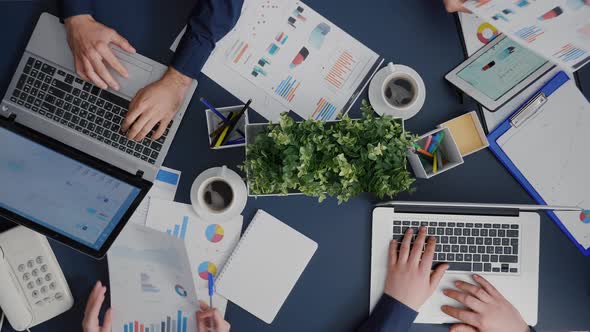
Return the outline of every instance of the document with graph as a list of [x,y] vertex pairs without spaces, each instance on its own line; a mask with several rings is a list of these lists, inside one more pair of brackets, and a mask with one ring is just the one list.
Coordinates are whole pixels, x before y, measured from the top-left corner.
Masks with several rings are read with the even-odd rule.
[[[171,201],[156,199],[151,199],[146,224],[149,227],[164,233],[171,237],[181,239],[186,245],[190,268],[193,272],[193,283],[199,298],[208,298],[208,274],[212,273],[215,278],[224,265],[240,238],[244,218],[240,215],[231,220],[217,221],[204,220],[197,215],[190,204],[184,204]],[[228,300],[215,293],[213,300],[215,305],[220,312],[224,315]]]
[[128,224],[113,245],[108,253],[111,305],[113,309],[113,332],[133,332],[137,331],[152,332],[167,332],[171,331],[184,332],[196,331],[195,313],[199,308],[188,256],[184,242],[179,239],[141,225]]
[[300,1],[256,0],[245,0],[241,16],[235,28],[218,43],[215,50],[204,67],[203,72],[215,81],[242,100],[253,99],[252,108],[271,121],[276,121],[281,113],[291,110],[306,119],[333,120],[341,113],[347,112],[383,61],[377,54]]
[[469,0],[465,3],[465,7],[492,24],[511,38],[564,68],[571,71],[575,71],[581,68],[590,61],[590,0]]

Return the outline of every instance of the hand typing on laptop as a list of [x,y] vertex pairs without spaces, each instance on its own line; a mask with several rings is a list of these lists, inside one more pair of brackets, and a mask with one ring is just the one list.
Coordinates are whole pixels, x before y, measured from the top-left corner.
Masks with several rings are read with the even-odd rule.
[[421,226],[419,233],[413,246],[410,247],[413,231],[411,228],[406,232],[398,252],[398,244],[397,240],[392,240],[390,244],[389,261],[389,272],[386,280],[384,293],[406,305],[417,312],[425,301],[432,295],[445,272],[448,267],[448,264],[441,264],[431,273],[432,262],[435,250],[435,238],[428,239],[426,249],[423,255],[422,250],[426,240],[426,228]]
[[[368,320],[357,330],[360,332],[393,331],[397,332],[409,330],[417,316],[420,308],[432,295],[449,267],[447,263],[439,264],[431,271],[435,252],[436,240],[432,237],[426,240],[427,227],[420,227],[418,234],[413,242],[414,231],[411,227],[406,231],[400,247],[396,239],[390,241],[388,269],[383,295],[373,310]],[[444,305],[441,309],[444,313],[458,319],[461,323],[452,325],[450,332],[522,332],[533,331],[526,324],[518,311],[486,280],[475,274],[472,278],[477,282],[478,286],[463,282],[455,282],[456,290],[447,289],[443,293],[469,309],[467,310]]]
[[454,332],[504,332],[508,331],[521,332],[531,331],[518,311],[510,302],[508,302],[504,297],[494,286],[481,276],[477,275],[473,275],[473,279],[477,285],[459,281],[454,284],[459,290],[448,289],[444,290],[444,294],[449,297],[464,305],[467,309],[461,309],[450,306],[443,306],[442,309],[445,313],[463,322],[453,325],[449,331]]
[[[75,61],[76,72],[84,79],[92,82],[102,89],[112,88],[119,91],[119,84],[112,76],[106,66],[110,66],[123,77],[128,77],[128,72],[114,54],[108,44],[113,43],[128,53],[135,53],[135,50],[128,41],[112,29],[96,21],[89,15],[79,15],[66,18],[65,23],[68,34],[68,42],[73,53]],[[126,133],[129,139],[140,141],[144,139],[152,129],[159,125],[151,138],[157,140],[163,135],[168,125],[176,113],[193,79],[170,67],[161,79],[141,89],[134,98],[129,107],[129,111],[121,127],[122,132]]]
[[[121,126],[121,130],[127,133],[128,138],[140,142],[156,127],[150,139],[158,140],[165,132],[188,91],[193,79],[197,77],[217,42],[234,26],[241,12],[243,0],[203,0],[197,2],[187,25],[186,32],[177,49],[171,65],[161,79],[150,84],[139,91],[132,101],[125,119]],[[110,66],[123,77],[127,77],[127,72],[117,59],[108,45],[112,43],[131,53],[136,51],[125,39],[112,29],[94,20],[92,16],[92,7],[87,0],[63,0],[69,43],[74,55],[77,73],[84,79],[92,82],[102,89],[111,88],[117,91],[120,86],[105,67]]]

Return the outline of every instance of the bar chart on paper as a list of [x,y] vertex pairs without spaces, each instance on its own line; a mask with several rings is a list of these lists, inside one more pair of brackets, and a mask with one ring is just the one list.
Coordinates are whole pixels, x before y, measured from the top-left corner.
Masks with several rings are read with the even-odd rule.
[[131,321],[124,325],[123,330],[125,332],[187,332],[187,316],[182,310],[178,310],[175,316],[168,316],[164,317],[161,321],[157,322],[152,322],[146,323],[138,321]]
[[355,67],[356,61],[351,53],[347,51],[342,51],[334,61],[327,74],[324,79],[328,84],[338,89],[342,89],[345,84],[348,80]]
[[188,216],[183,216],[182,223],[180,224],[175,224],[173,228],[174,229],[167,229],[166,232],[169,235],[179,238],[183,240],[185,239],[188,222]]
[[318,102],[316,106],[316,108],[314,112],[311,116],[310,118],[317,120],[332,120],[335,115],[337,112],[338,108],[329,102],[324,98],[322,97]]
[[276,88],[275,93],[281,97],[289,102],[293,100],[296,95],[296,92],[300,85],[300,82],[299,82],[291,76],[288,76],[286,79],[282,80]]

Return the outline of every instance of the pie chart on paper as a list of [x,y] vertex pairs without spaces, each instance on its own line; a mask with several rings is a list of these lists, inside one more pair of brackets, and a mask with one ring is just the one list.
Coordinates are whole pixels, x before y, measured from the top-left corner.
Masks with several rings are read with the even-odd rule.
[[478,40],[484,44],[486,44],[493,40],[493,39],[499,35],[499,32],[496,27],[495,27],[489,23],[485,22],[478,27],[477,32],[477,36]]
[[224,235],[224,230],[221,225],[215,224],[211,224],[206,228],[205,233],[207,240],[213,243],[217,243],[221,241],[223,239]]
[[586,224],[590,224],[590,210],[585,210],[580,213],[580,221]]
[[213,276],[216,276],[217,272],[217,268],[215,264],[211,262],[207,261],[201,263],[198,267],[198,271],[200,278],[204,280],[208,280],[208,276],[210,272]]

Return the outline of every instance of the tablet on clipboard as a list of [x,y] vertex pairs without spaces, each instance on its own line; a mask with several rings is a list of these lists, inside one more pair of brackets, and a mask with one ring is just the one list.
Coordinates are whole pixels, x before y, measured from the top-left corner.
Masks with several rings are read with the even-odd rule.
[[447,80],[489,110],[495,111],[515,97],[544,74],[554,67],[554,64],[537,55],[504,35],[500,35],[490,42],[445,76]]

